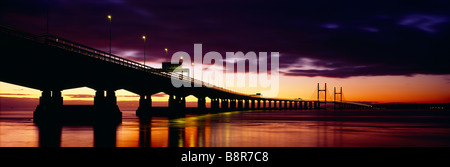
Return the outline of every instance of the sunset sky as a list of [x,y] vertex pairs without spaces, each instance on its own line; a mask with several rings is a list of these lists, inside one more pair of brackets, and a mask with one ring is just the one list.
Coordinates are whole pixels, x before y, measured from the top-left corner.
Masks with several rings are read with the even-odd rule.
[[[106,0],[102,1],[82,0],[75,1],[49,0],[49,33],[105,51],[109,51],[109,23],[107,19],[109,13],[112,17],[112,53],[122,57],[143,63],[143,44],[142,35],[147,35],[147,65],[159,68],[162,61],[166,59],[164,48],[169,48],[169,56],[177,51],[184,51],[192,55],[195,43],[203,43],[203,52],[216,51],[223,55],[227,52],[279,52],[280,68],[280,88],[278,97],[311,99],[318,84],[327,83],[330,96],[334,87],[343,87],[345,100],[352,101],[382,103],[400,102],[413,103],[450,103],[450,71],[448,58],[450,51],[450,2],[443,0],[403,1],[384,1],[378,0],[358,1],[354,0],[342,2],[322,0],[296,2],[288,1],[203,1],[199,0],[187,1],[179,0],[171,1]],[[0,4],[0,24],[36,34],[46,33],[46,1],[4,0]],[[2,82],[0,82],[0,97],[4,100],[11,98],[39,98],[40,91]],[[64,100],[93,100],[94,90],[89,88],[63,90]],[[118,101],[138,100],[138,96],[125,90],[117,90]],[[153,96],[154,101],[167,101],[167,97],[160,94]],[[248,93],[257,93],[257,89],[233,88]],[[191,96],[190,101],[197,100]]]

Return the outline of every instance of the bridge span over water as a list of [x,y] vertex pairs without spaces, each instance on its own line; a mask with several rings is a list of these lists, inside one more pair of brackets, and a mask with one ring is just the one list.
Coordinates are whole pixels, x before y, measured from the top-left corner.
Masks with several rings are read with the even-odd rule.
[[[216,86],[208,86],[203,82],[178,73],[164,71],[148,66],[65,39],[49,34],[36,35],[6,27],[0,25],[0,38],[2,54],[0,64],[0,81],[41,90],[42,94],[34,114],[34,121],[44,120],[51,118],[58,119],[57,115],[61,115],[61,111],[71,107],[63,105],[62,90],[83,87],[88,87],[95,90],[94,105],[89,107],[93,110],[91,114],[102,119],[121,120],[121,113],[117,105],[115,91],[121,88],[140,95],[139,107],[135,113],[139,116],[152,115],[152,102],[151,95],[156,93],[163,92],[169,95],[168,112],[175,114],[184,114],[186,107],[185,97],[192,95],[198,99],[198,111],[212,112],[236,110],[265,109],[320,109],[321,101],[309,100],[274,98],[266,98],[237,92]],[[347,102],[335,102],[335,106],[346,109],[371,107],[363,104]],[[172,77],[176,77],[187,83],[201,85],[200,87],[184,87],[176,88],[171,83]],[[206,97],[211,98],[211,108],[206,108]]]

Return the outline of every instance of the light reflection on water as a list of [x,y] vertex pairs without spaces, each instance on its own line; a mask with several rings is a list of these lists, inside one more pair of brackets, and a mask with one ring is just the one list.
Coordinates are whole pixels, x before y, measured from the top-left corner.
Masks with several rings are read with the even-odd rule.
[[450,146],[450,125],[448,115],[431,116],[415,115],[383,115],[361,114],[352,115],[326,114],[313,111],[251,111],[198,115],[188,115],[182,118],[170,119],[166,117],[154,117],[150,119],[140,120],[134,115],[135,111],[123,111],[123,122],[117,126],[89,126],[37,127],[32,121],[32,111],[0,111],[0,147],[25,147],[48,146],[77,147],[107,146],[128,147],[318,147],[355,147],[366,146],[370,147],[379,146]]

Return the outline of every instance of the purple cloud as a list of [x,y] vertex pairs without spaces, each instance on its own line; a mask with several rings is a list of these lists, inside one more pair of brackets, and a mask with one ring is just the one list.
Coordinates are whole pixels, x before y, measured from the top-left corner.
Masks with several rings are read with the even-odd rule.
[[[424,1],[420,3],[410,3],[406,1],[382,1],[378,0],[360,1],[353,0],[344,2],[332,1],[303,1],[299,2],[287,1],[206,1],[193,0],[188,2],[179,0],[167,1],[124,1],[120,0],[98,1],[49,1],[49,29],[50,33],[106,51],[109,47],[109,25],[105,15],[112,14],[112,51],[120,56],[142,62],[144,44],[140,36],[145,34],[148,38],[146,49],[147,61],[160,62],[166,58],[164,48],[169,48],[169,54],[179,51],[185,51],[192,55],[194,43],[203,43],[203,54],[209,51],[218,51],[224,56],[226,52],[280,52],[280,68],[283,74],[293,76],[318,76],[337,77],[426,74],[450,74],[447,57],[450,40],[449,6],[450,2],[438,0]],[[21,1],[5,0],[0,7],[0,24],[38,34],[45,32],[45,1]],[[305,59],[315,60],[309,64],[303,64]]]

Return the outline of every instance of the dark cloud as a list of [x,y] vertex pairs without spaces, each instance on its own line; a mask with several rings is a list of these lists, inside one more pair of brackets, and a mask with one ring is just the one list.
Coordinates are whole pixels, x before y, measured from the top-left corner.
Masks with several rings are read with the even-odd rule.
[[[188,2],[180,0],[158,1],[125,1],[120,0],[98,1],[65,1],[49,0],[50,33],[58,35],[105,51],[109,46],[107,13],[112,15],[113,52],[131,59],[139,61],[143,60],[143,42],[141,37],[144,33],[147,37],[147,60],[158,62],[164,59],[164,48],[168,47],[170,52],[185,51],[193,56],[193,43],[203,43],[203,54],[209,51],[219,51],[225,58],[225,52],[250,51],[280,52],[280,67],[284,75],[297,76],[316,76],[339,77],[391,75],[434,74],[450,74],[447,57],[449,52],[448,45],[450,41],[450,2],[443,0],[395,1],[370,0],[366,1],[339,1],[323,0],[295,2],[291,1],[208,1],[193,0]],[[45,1],[6,0],[2,2],[0,23],[35,33],[45,33]],[[302,64],[304,58],[311,60],[308,64]]]

